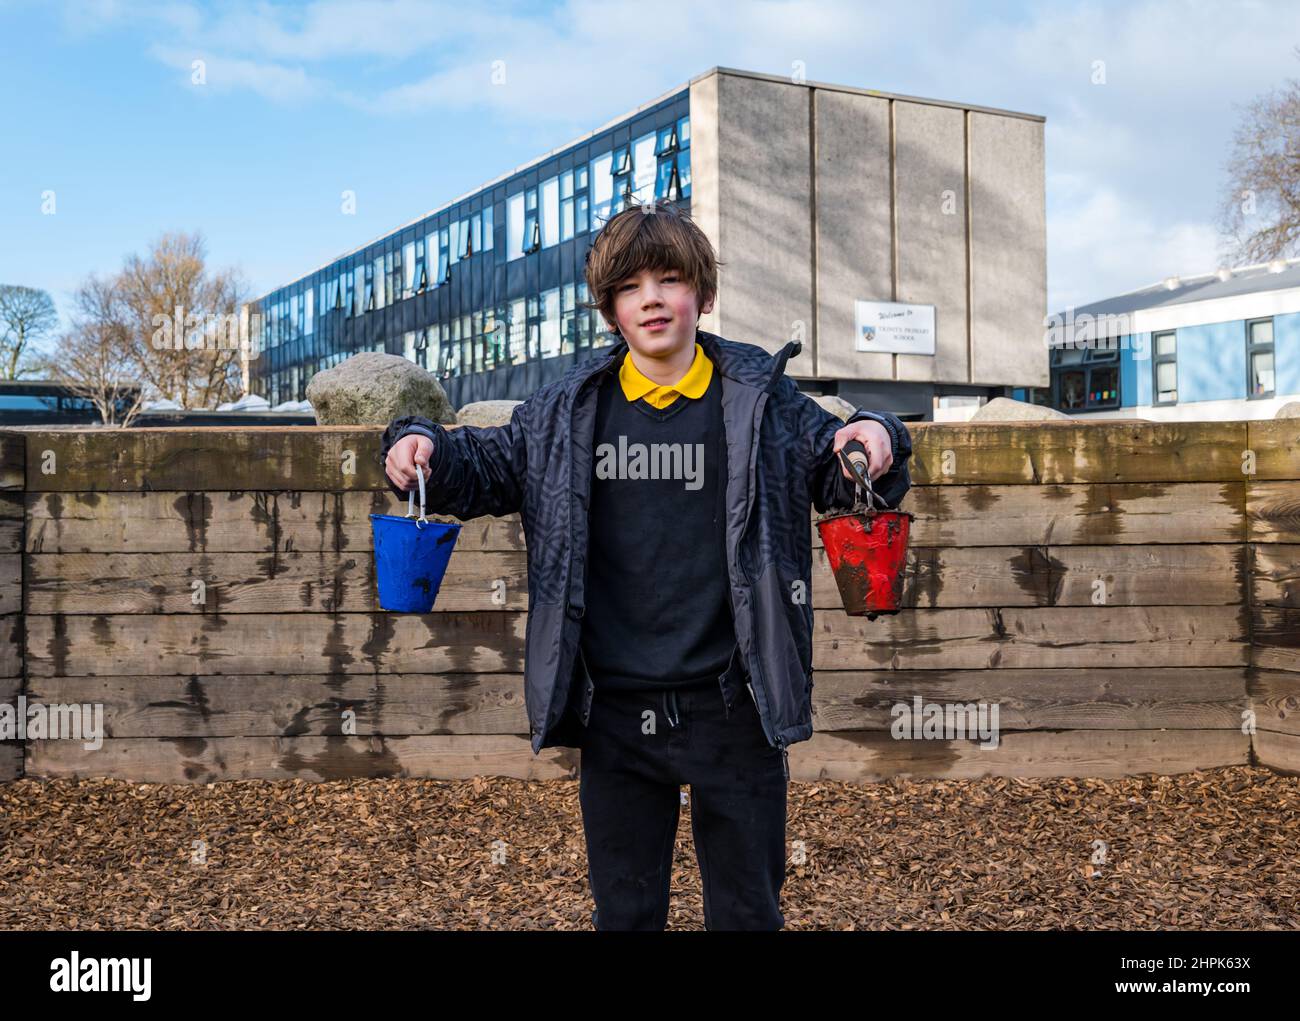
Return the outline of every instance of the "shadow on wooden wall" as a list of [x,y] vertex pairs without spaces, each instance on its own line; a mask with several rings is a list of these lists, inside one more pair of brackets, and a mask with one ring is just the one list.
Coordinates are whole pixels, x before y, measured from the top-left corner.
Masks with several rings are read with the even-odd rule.
[[[207,782],[239,778],[464,777],[486,773],[540,779],[576,776],[580,753],[568,747],[531,754],[522,682],[527,596],[524,542],[518,515],[466,522],[432,614],[388,614],[376,605],[369,512],[401,513],[378,468],[379,430],[339,428],[266,428],[0,433],[0,704],[101,704],[106,737],[94,751],[75,740],[0,741],[0,778],[110,776],[148,782]],[[913,489],[903,506],[916,514],[903,613],[873,621],[845,615],[813,526],[814,738],[790,748],[791,778],[874,781],[893,776],[1097,776],[1178,772],[1247,763],[1300,772],[1300,420],[1262,422],[914,425]],[[997,704],[1000,739],[994,748],[976,739],[897,740],[891,733],[895,706]]]

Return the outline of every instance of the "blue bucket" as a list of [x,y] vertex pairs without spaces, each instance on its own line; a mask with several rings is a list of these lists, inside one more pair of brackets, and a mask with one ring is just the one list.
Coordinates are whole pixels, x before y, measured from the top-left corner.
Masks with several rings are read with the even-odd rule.
[[431,521],[424,515],[425,491],[423,471],[417,469],[420,494],[420,515],[416,517],[414,507],[415,491],[408,496],[408,511],[405,516],[370,514],[374,540],[374,554],[380,607],[386,611],[428,613],[432,608],[461,528],[461,524]]

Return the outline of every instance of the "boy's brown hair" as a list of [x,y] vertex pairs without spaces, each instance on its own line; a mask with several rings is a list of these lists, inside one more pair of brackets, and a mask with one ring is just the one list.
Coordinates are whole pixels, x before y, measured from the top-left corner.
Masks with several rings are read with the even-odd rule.
[[689,215],[672,203],[652,202],[642,205],[633,205],[612,217],[599,232],[587,252],[585,273],[590,300],[584,306],[598,310],[615,335],[619,332],[614,310],[616,285],[644,270],[675,270],[681,273],[695,291],[699,306],[717,295],[719,261],[707,237]]

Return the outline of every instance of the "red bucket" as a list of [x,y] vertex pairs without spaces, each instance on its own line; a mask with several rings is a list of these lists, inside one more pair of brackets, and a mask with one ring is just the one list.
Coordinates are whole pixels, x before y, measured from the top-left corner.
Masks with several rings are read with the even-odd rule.
[[897,614],[901,607],[910,525],[915,516],[909,512],[874,508],[871,504],[880,499],[871,489],[869,477],[862,473],[858,477],[866,480],[870,502],[864,503],[860,498],[852,509],[823,516],[815,521],[846,612],[849,616],[866,616],[870,621],[882,614]]

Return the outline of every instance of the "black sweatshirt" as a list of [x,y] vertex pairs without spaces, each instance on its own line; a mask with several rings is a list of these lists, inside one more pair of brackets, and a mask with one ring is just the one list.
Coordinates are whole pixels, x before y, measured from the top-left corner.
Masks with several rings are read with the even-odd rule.
[[709,687],[726,671],[736,644],[725,552],[726,447],[721,404],[721,375],[714,369],[705,392],[698,399],[681,394],[661,410],[642,399],[628,401],[614,372],[601,383],[596,412],[585,613],[581,647],[596,688],[658,690]]

